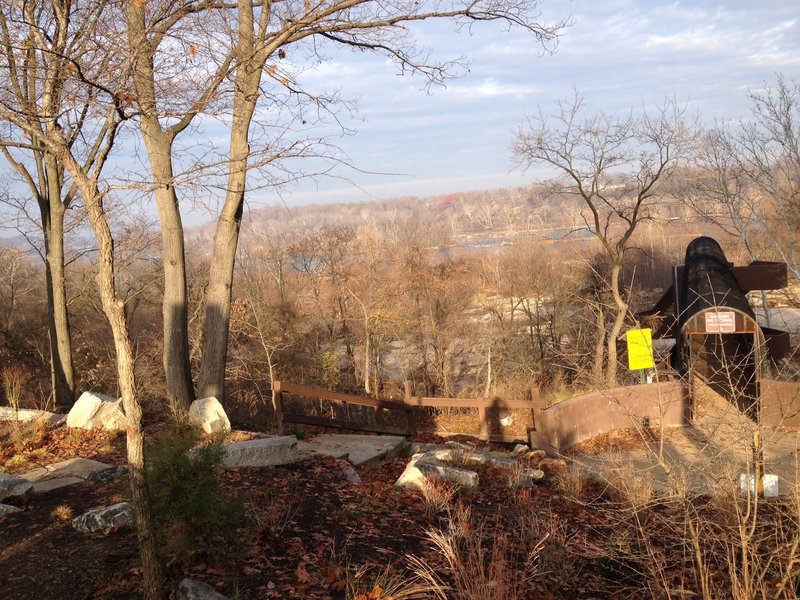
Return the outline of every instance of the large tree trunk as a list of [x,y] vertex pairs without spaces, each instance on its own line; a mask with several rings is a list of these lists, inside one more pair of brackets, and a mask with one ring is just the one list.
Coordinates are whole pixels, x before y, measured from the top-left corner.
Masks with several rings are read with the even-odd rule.
[[[208,283],[205,296],[205,318],[203,326],[202,351],[201,365],[198,380],[198,393],[200,397],[215,396],[222,402],[225,396],[224,387],[232,294],[233,274],[243,206],[243,191],[240,202],[226,200],[223,212],[218,221]],[[232,192],[228,192],[229,200]]]
[[[264,49],[257,49],[255,43],[254,16],[251,3],[239,2],[239,40],[236,79],[230,140],[230,160],[228,170],[226,199],[218,220],[214,241],[214,250],[210,266],[209,281],[205,295],[205,317],[203,326],[201,366],[198,381],[198,393],[200,397],[214,396],[223,402],[225,395],[224,389],[234,270],[244,203],[246,178],[250,152],[249,141],[249,129],[260,92],[260,83],[266,56]],[[267,11],[262,14],[261,33],[267,28]]]
[[60,174],[54,157],[48,155],[45,159],[47,182],[42,186],[46,196],[40,198],[39,204],[45,248],[45,270],[48,306],[48,323],[51,369],[51,385],[55,405],[59,407],[71,407],[74,401],[74,374],[67,301],[63,235],[64,237],[64,217],[66,206],[62,203]]
[[56,208],[51,201],[51,215],[45,235],[45,244],[46,250],[45,263],[49,319],[49,328],[52,384],[55,406],[70,407],[74,401],[74,375],[66,290],[63,239],[63,210],[59,202]]
[[186,411],[194,399],[190,360],[190,352],[188,328],[188,316],[189,312],[186,273],[184,233],[175,190],[170,183],[156,189],[156,199],[162,231],[162,257],[164,276],[164,289],[162,303],[163,333],[163,362],[169,399],[174,408]]
[[186,412],[194,398],[191,372],[188,327],[188,302],[185,255],[184,232],[176,192],[172,181],[171,142],[156,124],[145,125],[143,120],[142,131],[149,156],[154,177],[155,195],[162,232],[162,258],[164,277],[164,284],[162,304],[163,334],[163,362],[169,399],[173,408]]
[[188,328],[188,305],[186,277],[184,234],[177,195],[174,185],[174,176],[172,160],[174,133],[163,129],[159,120],[159,108],[156,101],[155,81],[153,59],[154,50],[153,43],[147,36],[144,2],[128,2],[125,8],[129,47],[136,60],[133,74],[139,107],[141,111],[139,119],[140,128],[150,161],[156,200],[162,231],[162,258],[164,274],[163,319],[163,361],[169,398],[173,408],[186,411],[194,398],[191,373]]

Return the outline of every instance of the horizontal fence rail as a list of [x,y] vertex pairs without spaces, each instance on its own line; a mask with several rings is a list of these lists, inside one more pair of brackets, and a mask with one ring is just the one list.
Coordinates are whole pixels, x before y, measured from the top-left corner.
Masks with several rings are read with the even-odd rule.
[[[414,429],[413,408],[403,403],[383,400],[331,391],[320,388],[283,381],[276,381],[273,388],[276,400],[275,412],[279,435],[283,433],[284,423],[304,424],[308,425],[367,431],[400,435],[411,435]],[[406,416],[407,428],[375,423],[363,423],[346,418],[344,407],[347,404],[404,412]],[[302,397],[329,401],[335,404],[338,418],[305,415],[285,412],[283,393],[295,394]]]
[[404,382],[405,392],[404,403],[410,406],[418,407],[467,408],[474,408],[478,410],[480,425],[480,438],[487,441],[504,443],[519,441],[527,441],[528,435],[523,436],[526,440],[520,440],[520,435],[495,434],[491,433],[492,425],[499,425],[491,419],[490,410],[531,410],[533,415],[535,410],[542,408],[542,404],[538,387],[531,388],[531,400],[505,400],[499,397],[491,398],[446,398],[413,396],[412,391],[412,384],[408,381]]
[[[538,388],[531,388],[531,400],[505,400],[501,398],[444,398],[415,396],[411,394],[412,382],[405,381],[405,396],[402,402],[384,400],[332,391],[311,386],[284,381],[275,381],[274,386],[276,420],[279,434],[283,433],[285,424],[288,423],[395,434],[400,435],[410,435],[416,432],[416,421],[415,414],[418,409],[428,407],[477,409],[480,423],[480,438],[491,442],[510,442],[527,440],[527,434],[523,436],[491,433],[493,424],[497,430],[500,422],[496,414],[498,410],[530,410],[533,416],[535,410],[542,407]],[[364,423],[347,417],[345,408],[348,404],[405,413],[407,428],[377,423]],[[287,413],[284,394],[291,394],[309,399],[328,401],[334,404],[337,418],[291,413]]]

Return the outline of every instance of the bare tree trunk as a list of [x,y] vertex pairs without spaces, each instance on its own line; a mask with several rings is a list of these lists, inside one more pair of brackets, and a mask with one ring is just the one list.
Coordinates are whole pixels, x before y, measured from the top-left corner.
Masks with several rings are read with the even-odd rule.
[[53,158],[48,156],[46,160],[48,173],[48,182],[47,197],[40,200],[41,221],[45,244],[45,270],[48,306],[48,323],[51,366],[51,384],[55,406],[70,407],[74,401],[74,375],[67,303],[63,234],[65,206],[61,203],[60,186],[57,182],[58,177]]
[[[225,396],[224,387],[232,293],[233,276],[243,205],[243,192],[238,204],[227,201],[218,222],[208,284],[205,296],[205,319],[203,325],[202,356],[198,382],[198,393],[200,397],[215,396],[222,402]],[[227,214],[229,208],[235,208],[234,214]]]
[[142,408],[137,395],[133,348],[125,308],[125,301],[117,294],[114,258],[114,241],[103,204],[103,196],[99,189],[98,178],[106,159],[112,148],[117,128],[116,111],[112,111],[103,129],[103,138],[106,142],[90,174],[81,167],[70,152],[70,145],[59,127],[47,127],[47,141],[54,158],[62,164],[75,182],[83,198],[97,242],[98,271],[97,282],[100,293],[100,299],[114,339],[114,349],[117,355],[117,373],[119,388],[126,419],[126,439],[131,489],[144,582],[144,596],[146,600],[162,600],[164,596],[164,578],[158,554],[152,510],[144,465],[144,434],[142,430]]
[[130,483],[136,521],[140,553],[143,569],[145,598],[149,600],[161,600],[163,596],[163,575],[160,561],[158,557],[151,505],[144,463],[144,438],[141,426],[142,410],[137,395],[134,371],[134,357],[123,300],[116,295],[114,274],[113,243],[104,212],[94,201],[90,210],[90,218],[98,239],[100,264],[100,270],[97,277],[103,308],[112,329],[117,357],[117,369],[119,386],[126,418],[126,437],[127,455],[130,472]]
[[144,2],[128,2],[124,8],[130,51],[136,58],[133,75],[140,113],[139,122],[143,140],[150,160],[155,196],[162,232],[162,258],[164,274],[164,292],[162,308],[163,326],[164,367],[169,398],[173,408],[186,411],[194,398],[191,372],[188,327],[189,313],[186,276],[184,233],[174,179],[172,159],[173,142],[180,128],[162,129],[156,95],[154,65],[155,42],[149,38],[145,20],[146,13]]
[[613,264],[611,272],[611,289],[617,312],[614,322],[608,336],[607,345],[607,361],[606,383],[609,388],[617,386],[617,342],[622,330],[628,307],[621,295],[619,287],[619,279],[622,262],[622,256]]
[[594,358],[592,373],[595,385],[603,380],[603,370],[605,354],[606,338],[605,312],[602,303],[598,301],[596,308],[596,332]]
[[[97,178],[87,176],[68,151],[68,145],[57,130],[50,133],[58,158],[76,181],[85,202],[91,224],[97,238],[99,269],[97,280],[102,306],[111,328],[117,356],[117,370],[119,387],[126,418],[126,430],[127,456],[130,473],[130,481],[144,581],[144,596],[146,600],[163,600],[163,574],[158,554],[151,505],[144,464],[144,438],[141,425],[142,410],[137,396],[132,345],[126,316],[124,300],[118,296],[116,288],[113,240],[107,217],[102,204],[102,197],[97,187]],[[113,140],[113,132],[108,134]]]
[[173,175],[170,155],[172,143],[168,136],[163,133],[157,123],[145,125],[143,120],[142,129],[143,137],[149,154],[155,185],[155,196],[162,232],[162,259],[164,275],[164,287],[162,305],[163,333],[163,362],[168,393],[172,407],[187,411],[194,397],[189,357],[188,314],[189,310],[186,277],[184,233],[176,192],[172,181]]
[[[260,82],[267,54],[265,48],[256,46],[253,7],[249,2],[240,2],[238,11],[239,41],[236,79],[230,140],[230,158],[225,202],[217,224],[209,280],[205,296],[205,315],[201,348],[202,354],[198,383],[198,392],[201,397],[215,396],[223,402],[225,394],[224,389],[234,270],[244,203],[246,178],[250,152],[249,141],[249,129],[260,92]],[[265,33],[269,20],[269,11],[263,10],[258,35]]]

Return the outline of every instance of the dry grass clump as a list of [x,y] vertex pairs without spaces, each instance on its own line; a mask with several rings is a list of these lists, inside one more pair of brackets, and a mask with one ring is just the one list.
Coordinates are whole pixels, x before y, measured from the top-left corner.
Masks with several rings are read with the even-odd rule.
[[587,481],[587,474],[583,468],[575,463],[571,462],[564,473],[556,478],[556,487],[561,493],[570,498],[577,500],[581,500]]
[[508,534],[502,531],[488,531],[484,525],[475,525],[472,521],[469,508],[459,505],[452,511],[444,528],[440,530],[429,530],[428,537],[438,554],[443,560],[451,583],[447,586],[429,564],[418,559],[414,561],[420,573],[430,580],[437,581],[448,593],[445,597],[452,600],[516,600],[527,596],[536,575],[538,562],[537,557],[542,548],[541,543],[530,546],[522,553],[516,550]]
[[279,498],[277,492],[270,490],[265,491],[258,491],[254,496],[253,500],[244,503],[245,514],[254,524],[259,536],[271,539],[277,539],[288,527],[296,515],[300,507],[301,498],[292,494],[287,498]]
[[457,491],[456,487],[446,481],[433,477],[425,477],[419,490],[423,499],[423,504],[426,516],[431,517],[438,515],[449,509],[451,503],[455,496]]
[[571,549],[582,546],[576,532],[570,532],[565,520],[551,510],[547,510],[545,513],[534,511],[530,505],[520,505],[515,515],[513,531],[523,547],[540,547],[536,559],[536,578],[541,581],[546,589],[555,592],[568,586],[581,573],[581,565],[571,554]]
[[73,517],[73,512],[72,508],[67,505],[57,505],[50,514],[51,518],[56,521],[64,522],[71,521]]
[[345,596],[347,600],[429,600],[435,598],[446,600],[445,589],[439,581],[431,578],[429,573],[421,569],[414,573],[400,572],[390,566],[381,568],[368,565],[364,565],[354,569],[346,569],[346,581]]

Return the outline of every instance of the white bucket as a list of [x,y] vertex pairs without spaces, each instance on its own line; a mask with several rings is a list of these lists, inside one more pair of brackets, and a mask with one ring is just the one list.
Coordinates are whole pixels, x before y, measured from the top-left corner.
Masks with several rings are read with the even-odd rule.
[[[778,496],[778,476],[773,474],[765,474],[762,478],[765,498],[776,497]],[[755,493],[755,475],[740,474],[740,489],[743,494],[748,492]]]

